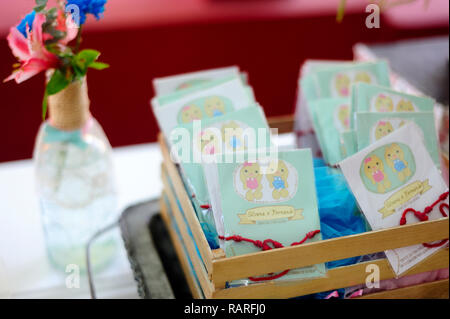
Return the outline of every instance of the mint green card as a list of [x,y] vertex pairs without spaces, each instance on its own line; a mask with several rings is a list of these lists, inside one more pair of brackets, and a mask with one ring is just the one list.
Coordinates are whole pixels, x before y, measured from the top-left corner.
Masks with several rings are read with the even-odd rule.
[[384,86],[361,83],[357,83],[352,88],[352,92],[351,103],[352,107],[350,124],[352,128],[356,128],[354,124],[355,118],[355,113],[360,112],[395,112],[399,113],[408,112],[433,112],[434,100],[430,98],[412,95],[396,91]]
[[[166,138],[168,138],[172,130],[180,125],[199,120],[209,119],[222,116],[228,113],[254,105],[255,101],[239,77],[233,77],[226,80],[220,80],[200,86],[195,87],[165,96],[152,98],[152,108],[160,128]],[[163,107],[159,104],[163,102]]]
[[365,62],[342,66],[337,66],[317,71],[311,74],[315,83],[317,97],[320,98],[343,97],[349,97],[350,93],[351,85],[355,83],[362,82],[374,84],[379,84],[385,86],[390,86],[389,73],[389,68],[387,62],[382,60],[374,62]]
[[358,151],[357,146],[357,142],[356,131],[352,130],[350,130],[340,134],[341,146],[341,150],[342,158],[344,159],[354,154]]
[[342,133],[349,130],[349,115],[350,107],[348,98],[328,98],[326,99],[319,99],[308,103],[308,106],[312,115],[313,124],[325,161],[329,164],[334,165],[338,163],[342,158],[340,135]]
[[313,74],[309,74],[311,75],[304,76],[300,81],[301,90],[303,95],[304,95],[307,102],[315,100],[319,98],[318,90],[315,86],[315,82]]
[[157,96],[155,105],[158,107],[166,105],[171,103],[183,97],[200,91],[207,90],[228,82],[238,79],[240,79],[240,83],[247,93],[249,98],[254,101],[255,99],[253,89],[249,86],[244,83],[241,76],[228,76],[210,81],[201,81],[193,85],[186,86],[185,88],[177,90],[171,93],[163,95]]
[[434,162],[439,169],[440,167],[440,160],[437,135],[435,126],[434,113],[430,112],[382,113],[358,112],[356,115],[356,125],[358,129],[356,130],[358,151],[364,148],[401,127],[413,121],[421,130],[425,146],[429,152]]
[[[179,74],[157,78],[153,79],[153,85],[156,95],[160,96],[175,92],[176,91],[194,87],[195,86],[204,84],[208,82],[223,78],[230,76],[243,76],[240,73],[239,67],[235,66],[230,66],[228,67],[223,67],[212,69],[201,70],[187,73]],[[242,82],[246,84],[246,81]]]
[[[182,172],[191,191],[199,205],[209,204],[209,199],[208,194],[201,164],[201,155],[205,156],[229,152],[243,151],[249,148],[255,148],[260,147],[265,148],[270,146],[270,131],[262,108],[258,106],[253,106],[229,113],[222,116],[210,119],[206,119],[200,122],[197,128],[194,123],[190,123],[178,126],[174,133],[170,137],[169,141],[170,145],[177,147]],[[182,140],[182,135],[176,135],[180,130],[184,130],[189,133],[190,141],[190,150],[189,154],[182,154],[181,144]],[[249,140],[252,130],[257,138],[255,145],[251,145]],[[231,133],[227,134],[226,129],[229,129]],[[261,139],[258,133],[261,133]]]
[[[252,161],[245,162],[223,163],[210,164],[205,166],[205,176],[217,176],[216,180],[208,179],[208,186],[210,190],[217,186],[216,196],[212,203],[214,213],[223,216],[223,233],[226,237],[236,235],[250,239],[263,241],[269,238],[280,243],[285,247],[289,247],[292,243],[301,241],[310,232],[320,230],[320,221],[318,211],[312,155],[310,149],[296,149],[298,150],[279,151],[277,156],[268,157],[260,156]],[[323,276],[327,273],[324,264],[320,264],[291,270],[284,276],[276,280],[302,279]],[[261,249],[246,241],[236,242],[231,240],[222,242],[227,257],[242,255],[261,251]],[[322,240],[321,234],[317,233],[313,238],[307,239],[306,243]]]

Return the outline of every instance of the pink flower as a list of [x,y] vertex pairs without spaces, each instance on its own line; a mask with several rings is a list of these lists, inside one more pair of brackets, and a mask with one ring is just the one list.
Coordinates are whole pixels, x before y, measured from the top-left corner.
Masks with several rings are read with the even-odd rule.
[[[20,62],[20,67],[11,74],[4,82],[14,79],[18,84],[41,72],[50,69],[59,67],[59,60],[57,56],[46,49],[44,41],[48,39],[48,35],[44,34],[43,35],[42,26],[46,20],[45,14],[37,13],[34,19],[31,30],[27,25],[26,29],[27,37],[24,36],[16,27],[12,27],[7,38],[8,42],[13,54],[17,57]],[[59,42],[64,45],[76,37],[76,29],[69,26],[65,26],[67,34],[65,38]],[[61,17],[58,20],[59,27],[62,28],[61,23]]]

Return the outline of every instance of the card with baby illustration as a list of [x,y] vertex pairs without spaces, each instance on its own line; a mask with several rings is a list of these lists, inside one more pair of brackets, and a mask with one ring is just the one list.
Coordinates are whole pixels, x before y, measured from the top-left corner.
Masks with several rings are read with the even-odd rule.
[[[254,105],[246,108],[228,113],[222,116],[203,120],[196,123],[189,123],[177,126],[177,129],[173,130],[169,140],[169,144],[179,151],[176,154],[182,173],[186,178],[187,183],[194,198],[201,205],[209,204],[209,199],[201,163],[207,156],[224,153],[242,151],[261,147],[267,149],[271,144],[270,130],[263,109],[259,106]],[[182,142],[184,132],[188,133],[191,139],[189,147],[190,152],[183,154],[186,150],[176,146]],[[251,140],[255,137],[254,141]]]
[[[224,236],[225,240],[221,240],[221,245],[224,249],[226,256],[235,256],[260,251],[261,249],[246,241],[237,242],[229,239],[238,236],[262,242],[267,239],[271,239],[286,247],[305,238],[314,231],[314,235],[305,242],[311,242],[321,240],[320,225],[314,178],[313,161],[310,149],[297,150],[281,151],[271,156],[261,155],[251,159],[250,152],[246,152],[246,160],[241,162],[225,163],[210,163],[204,165],[205,175],[217,226],[222,224],[223,229],[218,229],[219,235]],[[324,264],[320,264],[292,270],[277,280],[286,280],[324,276],[326,272]]]
[[[219,79],[208,81],[182,89],[176,91],[168,94],[162,95],[157,95],[151,102],[152,108],[158,107],[162,107],[170,104],[186,96],[218,86],[229,81],[238,78],[235,76],[227,76]],[[255,100],[254,92],[252,87],[247,84],[247,82],[244,82],[244,75],[241,75],[240,77],[242,84],[251,100]]]
[[248,88],[244,86],[239,77],[232,77],[211,82],[202,86],[184,90],[167,96],[155,97],[152,101],[153,110],[161,130],[167,138],[170,134],[171,130],[181,124],[189,123],[195,120],[199,120],[221,116],[230,112],[251,106],[255,103],[253,96],[249,92]]
[[[381,61],[369,62],[364,62],[341,66],[337,66],[317,71],[311,74],[311,82],[314,84],[315,92],[316,98],[350,97],[350,90],[352,84],[360,82],[378,84],[385,86],[390,86],[389,73],[389,68],[386,61],[380,60]],[[304,81],[308,84],[308,79]]]
[[352,106],[350,124],[352,128],[355,128],[355,113],[360,112],[394,112],[399,113],[410,112],[433,112],[434,105],[435,101],[428,97],[417,96],[396,91],[387,87],[379,85],[363,83],[358,83],[352,86],[351,106]]
[[[415,223],[419,221],[414,214],[404,215],[406,209],[411,208],[422,212],[428,206],[435,202],[439,202],[427,215],[429,220],[437,219],[444,217],[439,205],[448,205],[448,196],[440,202],[440,198],[449,190],[447,186],[424,144],[422,131],[415,123],[411,122],[378,140],[352,156],[342,161],[339,165],[361,209],[373,230],[382,229],[401,225],[405,223]],[[434,247],[424,244],[410,246],[386,251],[386,255],[395,273],[400,275],[441,248],[442,246]],[[401,220],[406,217],[405,222]]]
[[215,80],[231,76],[239,76],[240,74],[239,68],[235,66],[226,67],[213,69],[204,70],[193,72],[158,78],[153,79],[153,85],[155,93],[159,96],[169,94],[179,90],[189,88]]
[[413,122],[417,124],[421,130],[421,135],[425,145],[435,164],[439,170],[441,164],[438,143],[437,131],[435,127],[435,122],[434,113],[430,112],[424,112],[388,113],[381,113],[360,112],[356,113],[357,141],[358,151],[364,148],[401,127],[411,122]]
[[349,130],[349,98],[328,98],[326,99],[318,99],[309,103],[310,112],[312,115],[314,129],[316,133],[323,156],[323,157],[328,164],[333,165],[343,159],[341,149],[340,134]]

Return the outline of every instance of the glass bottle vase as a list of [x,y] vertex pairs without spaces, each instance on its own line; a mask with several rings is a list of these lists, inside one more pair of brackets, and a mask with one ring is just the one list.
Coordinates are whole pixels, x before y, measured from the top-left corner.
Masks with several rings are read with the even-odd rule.
[[[68,265],[77,265],[82,273],[86,268],[86,243],[99,230],[117,219],[117,205],[110,144],[100,125],[90,114],[86,80],[74,82],[58,94],[49,97],[49,119],[41,124],[34,149],[35,176],[47,249],[50,261],[56,267],[64,272]],[[106,235],[100,237],[91,248],[91,263],[94,269],[98,269],[107,264],[114,256],[117,244],[114,237]]]

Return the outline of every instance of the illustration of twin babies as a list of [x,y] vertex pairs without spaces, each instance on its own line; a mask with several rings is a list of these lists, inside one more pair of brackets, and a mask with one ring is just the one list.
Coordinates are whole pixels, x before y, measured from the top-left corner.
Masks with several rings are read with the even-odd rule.
[[[392,185],[385,171],[383,162],[377,155],[373,154],[364,159],[364,172],[367,177],[377,188],[377,193],[385,193]],[[405,181],[411,174],[411,170],[408,166],[408,162],[404,158],[404,153],[400,146],[396,143],[394,143],[386,147],[384,154],[384,158],[387,164],[393,172],[397,174],[398,178],[401,182]]]
[[[211,118],[223,115],[225,114],[225,105],[224,101],[220,98],[216,96],[211,96],[213,97],[206,98],[204,104],[204,110],[207,117]],[[181,121],[184,123],[189,123],[195,120],[199,120],[203,118],[203,113],[200,107],[194,104],[190,104],[182,108],[181,113]]]
[[244,163],[240,171],[240,179],[246,192],[245,198],[249,201],[257,200],[261,199],[263,195],[262,190],[263,185],[261,183],[264,175],[269,183],[269,187],[273,189],[272,194],[273,199],[277,200],[281,198],[285,198],[289,197],[288,184],[287,180],[289,173],[287,166],[283,161],[279,160],[275,165],[271,163],[264,174],[261,171],[261,166],[257,163]]
[[[375,107],[376,111],[381,112],[393,112],[394,110],[394,104],[391,98],[390,97],[383,94],[380,94],[377,98],[375,102]],[[411,101],[406,101],[408,100],[401,99],[397,104],[396,108],[395,109],[396,112],[414,112],[415,110],[413,105]]]
[[222,125],[220,137],[215,131],[206,129],[200,133],[200,149],[203,154],[211,155],[217,153],[221,149],[219,144],[223,142],[228,150],[236,151],[240,151],[245,149],[245,144],[242,136],[244,131],[235,121],[231,121],[227,123]]
[[[350,95],[350,86],[352,82],[349,76],[345,74],[341,73],[336,76],[335,82],[335,86],[339,96],[345,97]],[[355,75],[354,82],[358,82],[371,83],[371,79],[368,73],[366,72],[359,72]]]

